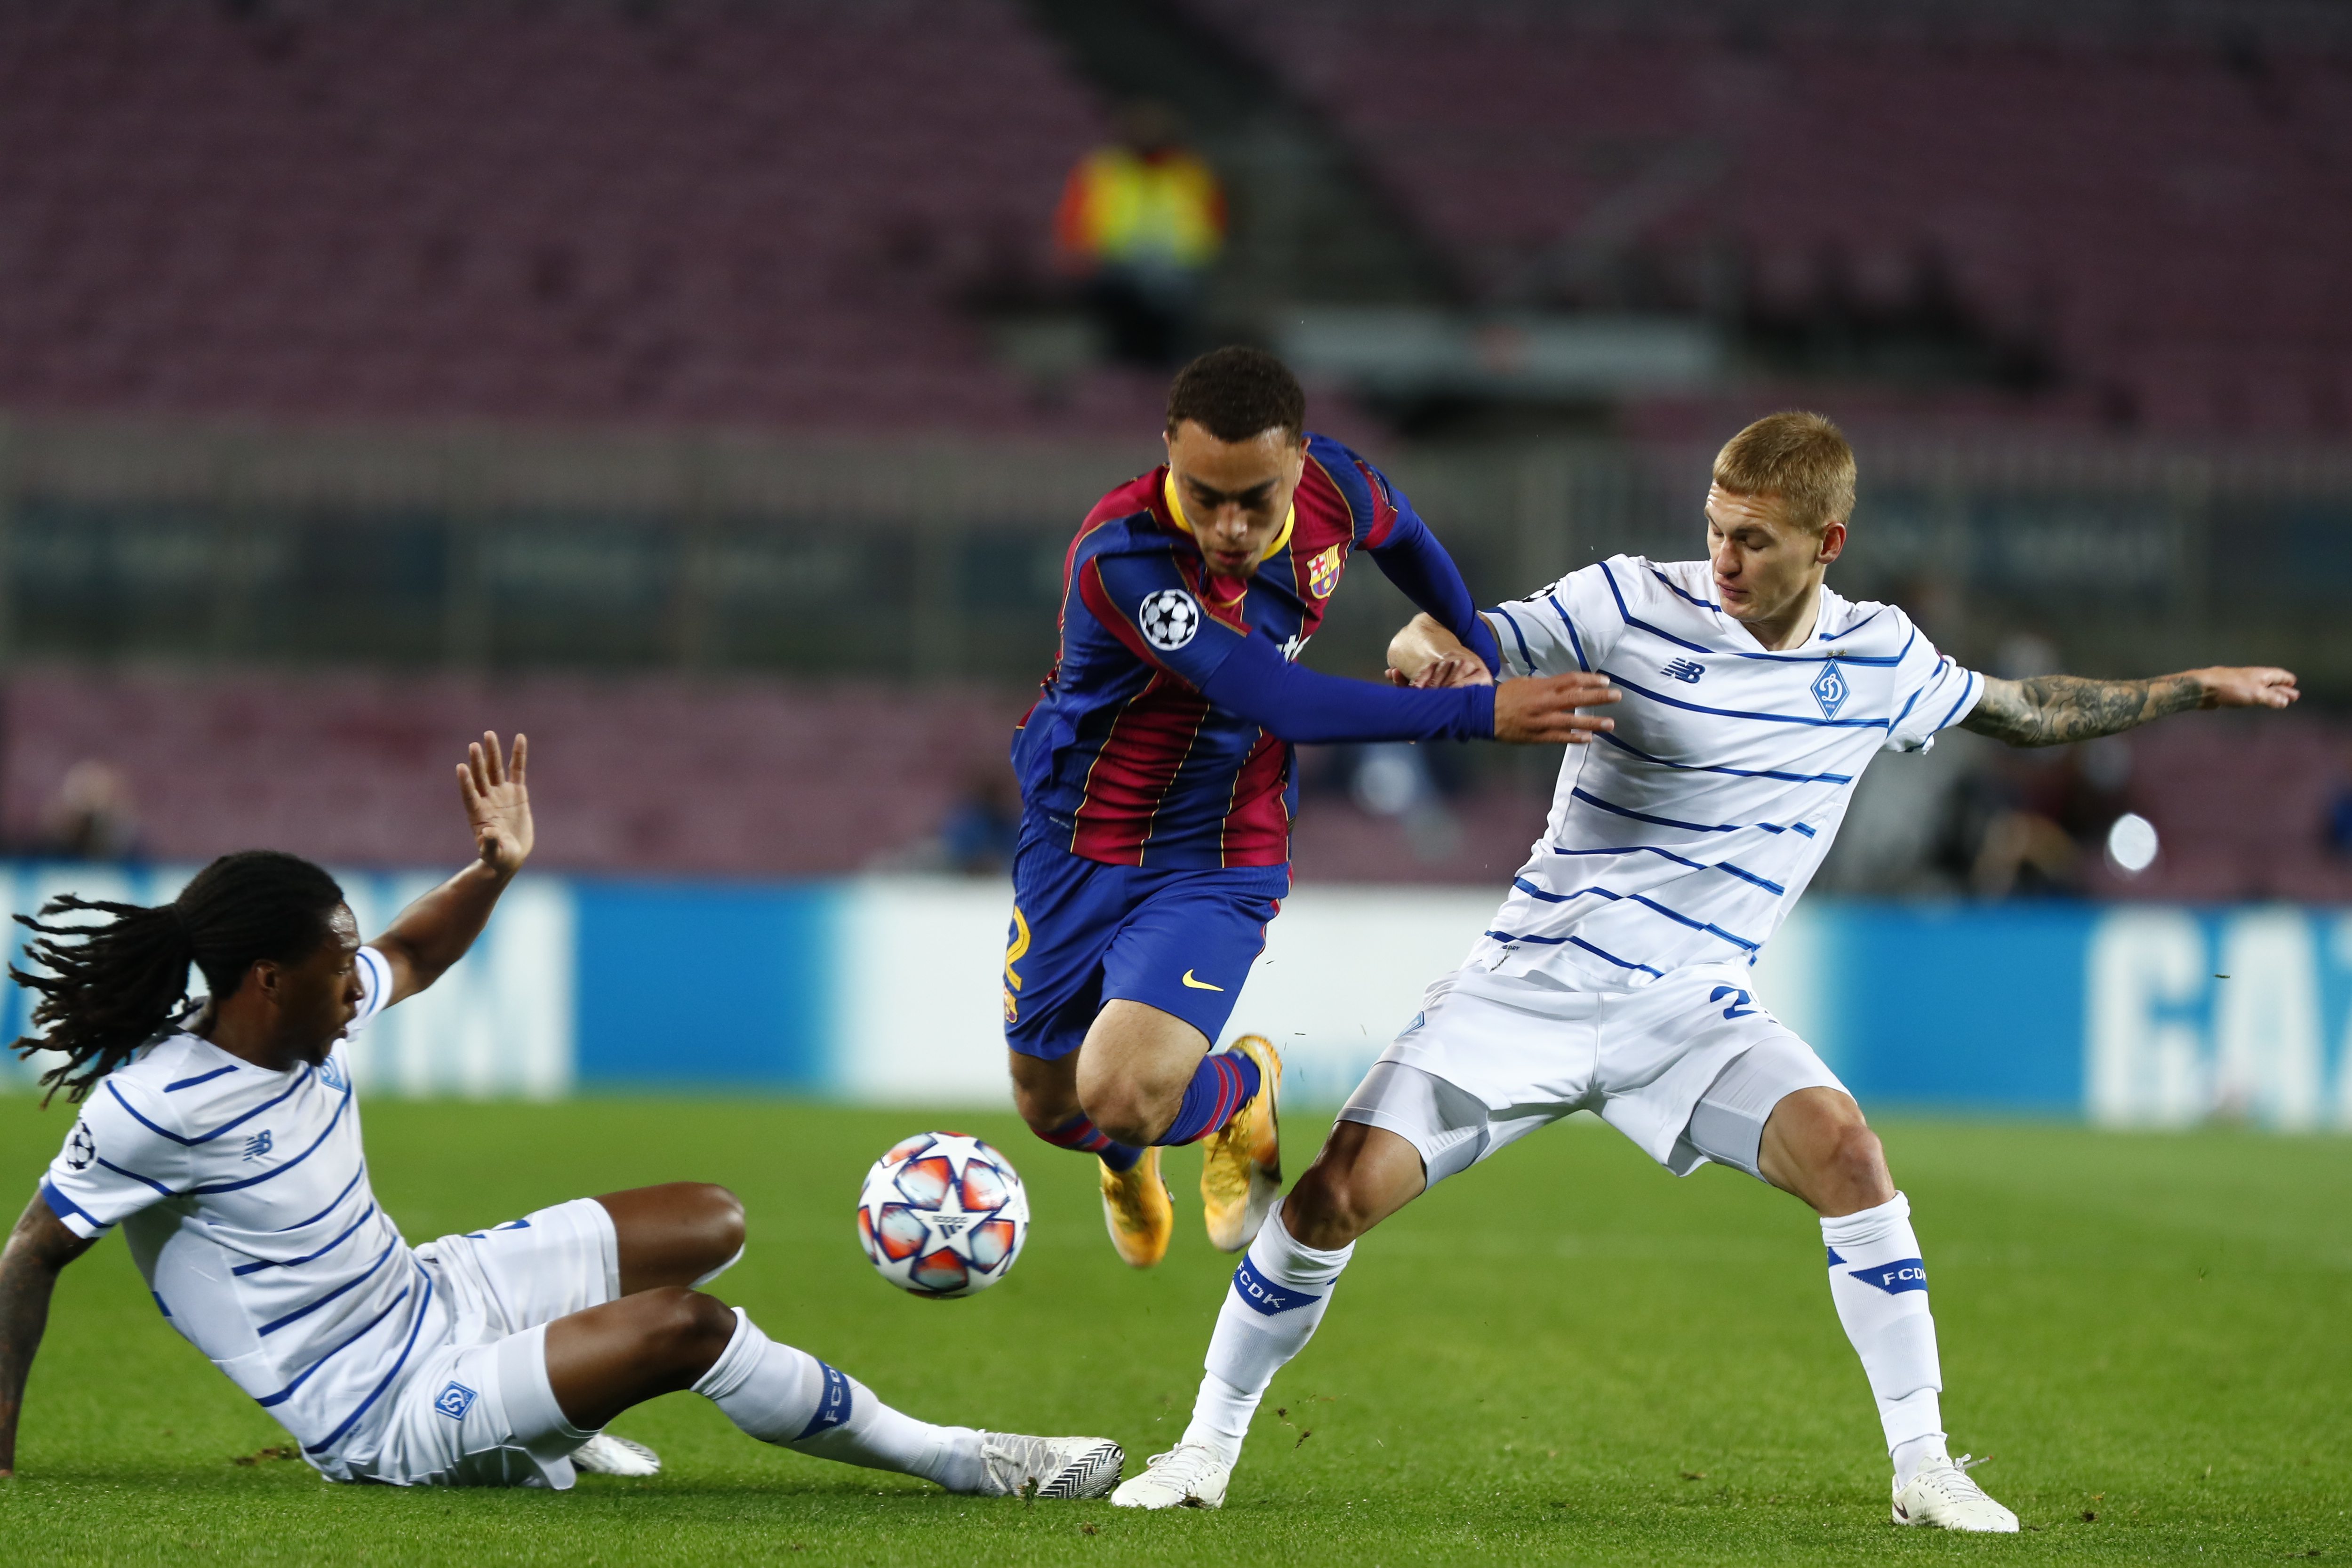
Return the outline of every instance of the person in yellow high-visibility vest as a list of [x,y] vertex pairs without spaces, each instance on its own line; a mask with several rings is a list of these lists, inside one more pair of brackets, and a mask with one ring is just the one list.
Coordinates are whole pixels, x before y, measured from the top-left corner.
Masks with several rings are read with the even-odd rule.
[[1073,168],[1066,183],[1055,217],[1055,239],[1065,264],[1082,278],[1114,357],[1144,364],[1167,365],[1188,353],[1206,276],[1223,248],[1227,214],[1221,183],[1207,163],[1181,142],[1177,117],[1163,105],[1145,100],[1128,106],[1120,115],[1118,141],[1090,153]]

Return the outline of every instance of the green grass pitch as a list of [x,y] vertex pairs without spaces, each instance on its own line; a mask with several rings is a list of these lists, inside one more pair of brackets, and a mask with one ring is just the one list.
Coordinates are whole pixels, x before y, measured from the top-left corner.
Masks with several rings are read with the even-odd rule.
[[[1684,1563],[2049,1558],[2209,1563],[2351,1555],[2352,1145],[2224,1132],[2134,1137],[2054,1127],[1894,1121],[1883,1128],[1933,1269],[1954,1446],[1995,1457],[1979,1474],[2033,1532],[1995,1540],[1891,1527],[1880,1438],[1862,1376],[1829,1307],[1816,1226],[1796,1202],[1720,1169],[1677,1183],[1601,1125],[1582,1118],[1523,1143],[1413,1206],[1363,1244],[1318,1340],[1275,1384],[1223,1512],[1140,1516],[1106,1506],[977,1501],[755,1445],[690,1394],[627,1414],[614,1428],[658,1447],[668,1469],[649,1482],[586,1478],[572,1494],[328,1487],[299,1461],[234,1462],[283,1441],[281,1431],[169,1331],[114,1239],[68,1271],[29,1394],[17,1480],[0,1484],[0,1562],[596,1563],[755,1561],[870,1563],[1580,1562]],[[914,1414],[1008,1429],[1115,1435],[1137,1466],[1180,1432],[1229,1263],[1200,1237],[1194,1155],[1172,1156],[1182,1227],[1167,1265],[1141,1275],[1118,1267],[1103,1238],[1087,1162],[1036,1144],[1006,1117],[854,1111],[760,1101],[587,1100],[552,1106],[373,1104],[367,1114],[375,1186],[413,1242],[586,1194],[683,1176],[729,1183],[750,1206],[750,1254],[719,1288],[780,1337],[845,1367]],[[1004,1286],[968,1302],[919,1302],[878,1283],[855,1244],[850,1208],[865,1165],[898,1137],[940,1121],[1000,1141],[1028,1178],[1037,1215],[1026,1253]],[[25,1193],[68,1127],[68,1112],[0,1099],[0,1177]],[[1322,1127],[1292,1121],[1293,1164],[1304,1164]]]

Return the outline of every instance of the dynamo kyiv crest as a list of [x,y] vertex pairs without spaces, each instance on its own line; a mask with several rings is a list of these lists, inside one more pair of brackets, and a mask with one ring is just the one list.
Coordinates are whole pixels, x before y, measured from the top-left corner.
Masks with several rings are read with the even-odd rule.
[[1833,659],[1824,665],[1821,673],[1811,685],[1811,689],[1825,717],[1833,719],[1851,695],[1850,684],[1839,664]]

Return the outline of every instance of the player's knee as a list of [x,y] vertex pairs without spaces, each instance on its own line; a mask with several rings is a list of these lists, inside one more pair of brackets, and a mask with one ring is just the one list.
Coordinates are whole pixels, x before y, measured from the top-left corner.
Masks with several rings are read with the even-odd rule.
[[1296,1184],[1283,1210],[1285,1226],[1297,1243],[1322,1251],[1349,1246],[1372,1226],[1375,1213],[1367,1186],[1353,1171],[1318,1160]]
[[1070,1119],[1072,1109],[1066,1095],[1045,1092],[1023,1082],[1017,1078],[1013,1081],[1013,1101],[1017,1112],[1033,1131],[1042,1136],[1055,1131]]
[[630,1299],[638,1305],[638,1327],[647,1355],[697,1374],[716,1361],[736,1332],[737,1320],[733,1310],[715,1298],[684,1287],[664,1287]]
[[1820,1140],[1815,1165],[1816,1185],[1822,1196],[1835,1199],[1843,1205],[1871,1205],[1887,1200],[1893,1191],[1880,1141],[1857,1114],[1834,1121]]
[[712,1255],[710,1267],[715,1268],[726,1263],[743,1247],[746,1232],[744,1210],[741,1201],[730,1189],[717,1184],[694,1184],[696,1205],[700,1214],[707,1244]]
[[1083,1109],[1078,1079],[1079,1060],[1076,1053],[1046,1059],[1017,1052],[1008,1052],[1010,1077],[1015,1108],[1028,1126],[1041,1137],[1046,1137],[1067,1125]]
[[1131,1081],[1107,1079],[1090,1083],[1081,1080],[1082,1109],[1097,1129],[1114,1141],[1135,1145],[1150,1145],[1166,1127],[1168,1116],[1164,1109],[1154,1105],[1150,1095]]

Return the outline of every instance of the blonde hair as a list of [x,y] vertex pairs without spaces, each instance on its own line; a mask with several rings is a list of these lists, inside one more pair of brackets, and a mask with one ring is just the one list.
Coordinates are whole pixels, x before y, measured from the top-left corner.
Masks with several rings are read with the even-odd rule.
[[1713,484],[1726,491],[1742,496],[1778,495],[1790,525],[1818,532],[1831,521],[1848,521],[1855,500],[1856,467],[1853,450],[1838,427],[1825,416],[1804,411],[1782,411],[1755,421],[1732,437],[1718,452],[1713,467]]

